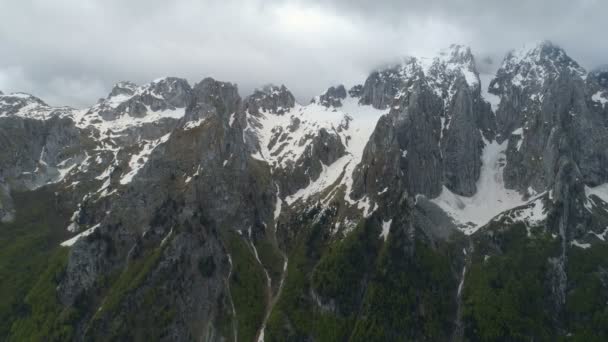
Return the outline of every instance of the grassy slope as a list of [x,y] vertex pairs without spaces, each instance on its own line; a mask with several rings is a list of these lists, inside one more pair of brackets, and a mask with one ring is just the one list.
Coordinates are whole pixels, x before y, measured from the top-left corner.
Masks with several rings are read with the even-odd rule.
[[[54,193],[48,187],[36,191],[13,194],[17,211],[15,222],[0,224],[0,289],[3,299],[0,303],[0,339],[7,339],[13,325],[13,335],[15,340],[38,340],[34,331],[46,331],[54,325],[44,314],[55,315],[59,314],[55,295],[56,277],[64,269],[68,251],[59,248],[59,244],[66,235],[67,214],[56,206]],[[37,327],[26,336],[21,333],[33,324]],[[59,318],[65,320],[66,316]]]

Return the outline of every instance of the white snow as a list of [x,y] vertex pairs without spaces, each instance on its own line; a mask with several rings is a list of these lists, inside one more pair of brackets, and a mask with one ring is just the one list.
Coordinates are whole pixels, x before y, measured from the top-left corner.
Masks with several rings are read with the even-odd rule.
[[600,103],[603,107],[604,106],[608,103],[608,94],[607,96],[603,95],[601,91],[597,91],[592,97],[592,101]]
[[587,243],[582,243],[576,240],[573,240],[569,243],[573,246],[575,246],[583,249],[587,249],[591,247],[591,244]]
[[491,74],[479,74],[479,78],[481,81],[481,97],[489,103],[492,108],[492,112],[496,113],[500,104],[500,96],[496,95],[490,93],[490,84],[497,75]]
[[204,118],[201,119],[189,121],[184,125],[184,130],[190,130],[200,126],[205,120]]
[[466,274],[466,263],[465,265],[463,268],[463,269],[461,277],[457,291],[457,295],[460,296],[463,288]]
[[144,145],[139,153],[132,156],[129,162],[129,166],[131,170],[121,178],[120,183],[124,185],[130,183],[133,178],[146,163],[150,155],[155,148],[169,139],[171,133],[169,133],[156,140],[150,141],[143,141]]
[[142,117],[132,117],[126,114],[120,116],[114,120],[103,120],[97,112],[88,113],[87,109],[74,112],[74,120],[77,126],[81,128],[92,126],[98,129],[101,133],[107,137],[111,136],[117,132],[121,132],[131,127],[135,127],[158,121],[164,118],[168,118],[179,119],[183,117],[185,113],[185,108],[177,108],[173,110],[158,111],[154,112],[149,107],[146,115]]
[[482,164],[480,177],[476,184],[477,192],[471,197],[460,196],[451,192],[448,188],[444,187],[442,193],[436,198],[432,200],[454,219],[461,229],[467,234],[471,234],[501,212],[527,203],[517,191],[506,189],[504,185],[503,170],[506,162],[505,153],[508,141],[499,144],[495,141],[489,142],[484,140],[485,144],[482,157]]
[[233,113],[230,115],[229,122],[229,126],[232,127],[235,119],[235,113]]
[[545,220],[547,215],[547,211],[544,205],[543,198],[540,196],[532,200],[523,208],[515,209],[504,214],[511,218],[514,221],[524,222],[528,230],[528,235],[532,234],[531,233],[530,228],[539,224]]
[[604,231],[602,233],[598,234],[592,231],[591,231],[588,233],[596,236],[596,237],[602,241],[606,241],[606,238],[608,238],[607,233],[608,235],[608,227],[606,227]]
[[[346,184],[346,194],[349,194],[352,186],[352,173],[356,165],[360,162],[364,148],[376,125],[377,121],[388,110],[378,110],[370,106],[358,105],[359,98],[348,97],[342,101],[343,106],[339,108],[327,108],[315,103],[304,106],[298,105],[290,111],[282,115],[277,115],[270,113],[262,113],[260,118],[250,119],[257,121],[252,124],[248,124],[247,130],[254,131],[260,141],[260,150],[252,154],[254,158],[267,161],[274,168],[286,168],[296,163],[305,151],[307,146],[312,143],[312,138],[318,134],[319,130],[324,129],[329,133],[337,136],[345,146],[347,154],[330,165],[324,165],[320,176],[304,188],[299,190],[294,194],[284,199],[287,204],[292,204],[300,200],[304,201],[333,185]],[[289,132],[289,141],[276,143],[271,150],[268,146],[275,135],[280,135],[284,132]],[[290,133],[289,128],[295,120],[300,120],[299,127]]]
[[101,224],[97,224],[82,232],[68,240],[65,241],[61,243],[61,246],[67,247],[71,246],[82,237],[85,237],[93,233],[100,225]]
[[382,238],[386,241],[388,237],[389,231],[390,233],[390,228],[392,223],[392,219],[388,221],[383,221],[382,226],[382,230],[380,236]]
[[607,203],[608,203],[608,183],[606,183],[595,187],[591,187],[585,186],[585,192],[587,197],[594,195],[598,197],[603,201]]
[[280,194],[279,186],[277,184],[276,186],[276,190],[277,188],[276,195],[276,201],[274,213],[275,229],[276,227],[276,223],[281,213],[283,200],[281,199]]

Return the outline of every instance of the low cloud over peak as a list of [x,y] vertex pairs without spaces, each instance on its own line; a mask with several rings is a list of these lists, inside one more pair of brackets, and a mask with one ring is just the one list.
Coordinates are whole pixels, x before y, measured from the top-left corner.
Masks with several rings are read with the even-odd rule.
[[608,11],[608,2],[588,0],[575,1],[557,0],[527,1],[422,0],[396,1],[333,0],[329,1],[291,1],[179,0],[170,2],[157,0],[99,1],[60,0],[56,1],[5,1],[0,4],[0,13],[5,14],[0,22],[0,91],[22,91],[33,93],[53,105],[88,106],[108,93],[114,83],[126,79],[142,84],[163,75],[183,77],[193,83],[207,76],[238,83],[243,96],[265,83],[286,84],[303,102],[333,84],[362,82],[369,71],[405,55],[427,55],[453,43],[471,45],[482,71],[490,70],[498,64],[506,52],[529,41],[549,39],[560,45],[587,69],[608,63],[608,45],[600,43],[605,40],[605,15]]

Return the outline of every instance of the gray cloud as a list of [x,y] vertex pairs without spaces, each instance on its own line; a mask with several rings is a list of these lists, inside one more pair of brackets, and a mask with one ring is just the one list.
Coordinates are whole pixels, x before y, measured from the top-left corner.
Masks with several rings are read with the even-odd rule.
[[536,1],[456,0],[365,1],[361,0],[304,1],[258,0],[175,0],[87,0],[25,0],[0,2],[0,90],[30,92],[55,105],[87,106],[108,93],[113,83],[123,79],[143,83],[165,75],[185,77],[192,83],[209,76],[239,84],[243,96],[264,83],[285,83],[302,102],[335,83],[361,83],[370,70],[404,55],[429,54],[452,43],[469,44],[480,58],[487,56],[499,61],[506,51],[532,40],[550,39],[562,46],[586,68],[608,63],[608,46],[605,42],[605,17],[608,12],[608,2],[599,0],[540,0]]

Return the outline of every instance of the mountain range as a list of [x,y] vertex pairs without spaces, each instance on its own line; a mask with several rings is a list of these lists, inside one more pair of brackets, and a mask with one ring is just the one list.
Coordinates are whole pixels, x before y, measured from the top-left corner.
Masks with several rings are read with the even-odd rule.
[[0,306],[0,337],[9,341],[153,341],[557,341],[600,341],[608,339],[608,79],[608,69],[587,71],[558,46],[545,40],[508,53],[494,76],[480,75],[473,52],[466,46],[453,45],[431,57],[406,57],[396,65],[374,71],[358,86],[335,85],[306,104],[299,104],[286,86],[267,85],[242,98],[236,85],[207,78],[191,86],[186,80],[168,76],[143,85],[119,81],[108,95],[89,108],[52,107],[30,93],[0,94],[0,289],[6,299]]

